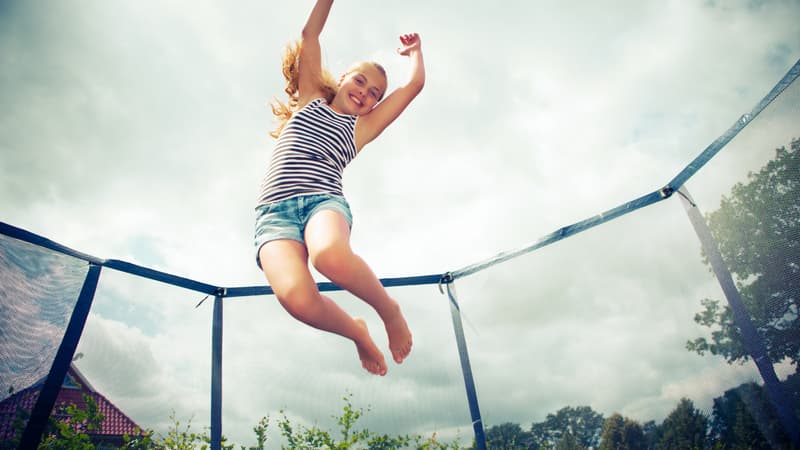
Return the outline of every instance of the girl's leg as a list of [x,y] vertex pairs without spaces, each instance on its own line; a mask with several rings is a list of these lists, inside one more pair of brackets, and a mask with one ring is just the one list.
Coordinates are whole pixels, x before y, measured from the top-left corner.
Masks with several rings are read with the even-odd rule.
[[277,298],[284,308],[295,318],[313,327],[343,336],[354,341],[364,368],[374,374],[385,375],[387,368],[382,354],[372,339],[363,320],[352,318],[328,297],[321,295],[308,268],[308,254],[305,246],[300,242],[285,239],[272,241],[263,245],[259,253],[265,275]]
[[395,300],[391,298],[376,276],[362,258],[355,254],[350,247],[350,231],[348,223],[339,212],[331,210],[322,210],[313,215],[306,226],[305,239],[311,261],[315,268],[334,283],[352,293],[372,306],[383,320],[388,334],[390,349],[396,362],[400,364],[410,352],[412,344],[412,337],[398,304]]

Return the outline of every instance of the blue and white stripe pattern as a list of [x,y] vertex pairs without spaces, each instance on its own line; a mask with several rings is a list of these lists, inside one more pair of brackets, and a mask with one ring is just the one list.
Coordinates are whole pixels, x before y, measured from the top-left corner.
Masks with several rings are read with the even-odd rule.
[[354,133],[357,116],[340,114],[331,109],[323,97],[310,102],[290,118],[276,142],[268,170],[262,182],[258,200],[258,206],[302,195],[329,194],[343,197],[342,176],[344,168],[356,155]]

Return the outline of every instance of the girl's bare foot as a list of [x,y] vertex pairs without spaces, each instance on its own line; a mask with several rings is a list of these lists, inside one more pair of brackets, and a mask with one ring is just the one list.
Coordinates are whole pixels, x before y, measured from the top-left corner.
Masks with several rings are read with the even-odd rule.
[[377,375],[384,376],[387,372],[387,367],[382,353],[375,344],[370,335],[365,320],[358,318],[353,319],[359,327],[363,330],[363,335],[354,340],[356,344],[359,357],[362,362],[362,366],[369,372]]
[[411,350],[412,344],[412,335],[402,314],[398,306],[396,313],[390,317],[387,317],[384,321],[389,340],[389,345],[394,361],[399,364],[407,357]]

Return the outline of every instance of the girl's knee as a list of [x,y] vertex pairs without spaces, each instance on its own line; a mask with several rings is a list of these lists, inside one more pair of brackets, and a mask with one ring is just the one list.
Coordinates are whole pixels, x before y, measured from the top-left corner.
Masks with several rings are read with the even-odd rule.
[[304,314],[313,304],[315,297],[319,295],[313,277],[295,276],[291,274],[284,274],[280,277],[275,277],[267,280],[271,282],[271,287],[276,298],[283,307],[294,316]]
[[311,262],[315,269],[328,278],[335,282],[343,276],[349,271],[349,263],[352,257],[352,252],[346,246],[338,245],[333,245],[317,250],[310,255]]
[[301,289],[290,289],[279,292],[275,292],[276,298],[286,311],[296,318],[302,318],[310,314],[311,310],[314,306],[314,300],[313,295]]

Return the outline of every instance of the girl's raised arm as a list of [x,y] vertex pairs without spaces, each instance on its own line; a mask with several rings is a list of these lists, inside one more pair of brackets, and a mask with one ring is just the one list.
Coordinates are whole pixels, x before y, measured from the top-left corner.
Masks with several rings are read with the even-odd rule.
[[410,58],[411,68],[411,74],[406,84],[396,89],[370,112],[359,119],[356,131],[356,147],[360,149],[373,140],[401,114],[410,103],[423,89],[425,82],[425,70],[420,38],[417,33],[400,36],[400,40],[403,47],[397,50],[399,54]]
[[299,102],[301,107],[314,98],[321,94],[319,80],[322,80],[321,51],[319,37],[323,29],[334,0],[317,0],[302,31],[301,38],[301,47],[299,61],[299,78],[298,82]]

